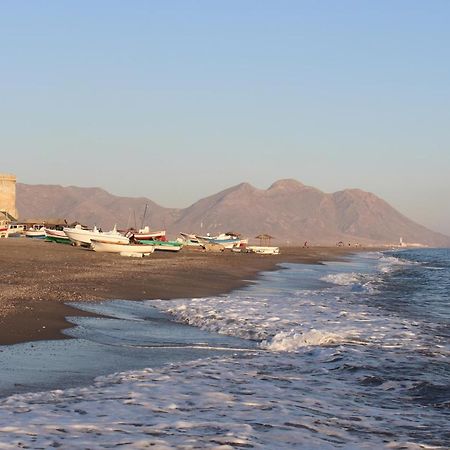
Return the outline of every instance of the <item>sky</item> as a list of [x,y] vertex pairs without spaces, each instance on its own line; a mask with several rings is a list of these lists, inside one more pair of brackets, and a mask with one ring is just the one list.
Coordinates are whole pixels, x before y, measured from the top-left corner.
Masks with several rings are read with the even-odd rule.
[[99,186],[118,196],[145,196],[166,207],[185,207],[206,196],[244,181],[264,190],[278,179],[293,178],[327,192],[356,187],[377,194],[410,218],[439,232],[450,233],[450,2],[444,1],[348,1],[229,0],[225,1],[54,1],[30,2],[2,1],[0,7],[0,172],[16,173],[19,183]]

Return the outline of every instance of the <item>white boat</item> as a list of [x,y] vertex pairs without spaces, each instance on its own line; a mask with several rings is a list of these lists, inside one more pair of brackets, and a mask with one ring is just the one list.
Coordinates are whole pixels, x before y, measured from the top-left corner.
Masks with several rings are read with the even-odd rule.
[[165,241],[166,239],[166,231],[164,230],[155,231],[151,231],[149,227],[145,226],[144,228],[140,229],[137,231],[130,230],[127,234],[127,236],[130,232],[134,237],[137,240],[152,240]]
[[8,221],[4,220],[0,220],[0,238],[7,238],[9,233],[9,225]]
[[161,251],[165,251],[176,252],[180,251],[183,246],[183,243],[176,241],[171,241],[163,240],[165,241],[151,239],[147,240],[137,240],[135,239],[131,241],[138,244],[150,245],[153,246],[156,250]]
[[55,229],[45,228],[46,235],[46,239],[49,241],[60,243],[66,243],[70,244],[71,242],[70,240],[64,231],[60,229]]
[[254,253],[271,255],[275,255],[280,253],[279,247],[267,246],[247,246],[246,249],[248,251]]
[[177,241],[188,247],[201,247],[201,245],[196,236],[193,234],[184,233],[180,232],[181,238],[178,238]]
[[155,251],[155,247],[152,245],[138,244],[118,243],[114,243],[103,241],[103,237],[99,237],[98,239],[91,239],[91,248],[96,252],[117,253],[127,255],[134,255],[138,254],[149,255]]
[[67,236],[63,230],[47,228],[45,228],[45,231],[47,235],[55,236],[60,237],[67,238]]
[[181,250],[183,246],[183,244],[178,242],[174,243],[173,241],[163,242],[165,241],[155,241],[155,243],[153,244],[148,244],[151,245],[156,249],[154,250],[160,251],[177,252]]
[[216,236],[206,235],[208,236],[201,236],[197,235],[195,236],[200,244],[200,245],[211,244],[219,244],[226,248],[230,249],[231,248],[240,246],[242,244],[247,244],[249,239],[241,239],[239,235],[232,233],[222,233]]
[[94,239],[101,240],[105,242],[124,244],[129,244],[129,238],[123,235],[117,231],[115,226],[112,231],[107,232],[103,232],[96,228],[95,226],[93,230],[82,229],[81,225],[77,225],[72,228],[67,227],[63,229],[64,232],[71,241],[77,245],[85,245],[89,246],[91,244],[91,240]]
[[25,236],[28,238],[43,239],[47,238],[46,237],[45,227],[40,225],[35,225],[31,228],[25,231]]
[[9,237],[14,236],[20,236],[25,234],[25,225],[21,224],[14,224],[10,223],[8,229],[8,235]]

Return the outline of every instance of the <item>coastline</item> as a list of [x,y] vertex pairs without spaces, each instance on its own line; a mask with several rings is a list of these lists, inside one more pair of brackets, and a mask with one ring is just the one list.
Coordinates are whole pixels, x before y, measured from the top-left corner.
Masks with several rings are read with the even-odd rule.
[[65,318],[69,316],[91,316],[64,303],[72,301],[85,301],[89,302],[118,299],[135,300],[204,297],[225,294],[248,284],[262,272],[277,269],[278,264],[289,263],[317,264],[328,261],[338,261],[353,253],[364,251],[376,251],[378,248],[300,247],[282,247],[280,255],[265,255],[231,253],[208,253],[184,249],[178,254],[160,252],[143,259],[125,258],[47,242],[21,239],[6,239],[0,241],[3,268],[0,274],[0,346],[40,340],[65,339],[69,338],[61,331],[72,326]]

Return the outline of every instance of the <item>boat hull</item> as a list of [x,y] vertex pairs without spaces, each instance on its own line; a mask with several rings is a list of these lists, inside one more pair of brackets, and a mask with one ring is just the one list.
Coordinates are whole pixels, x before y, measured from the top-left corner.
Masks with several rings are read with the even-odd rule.
[[70,246],[71,242],[70,239],[66,236],[63,237],[61,236],[47,235],[46,238],[47,241],[52,242],[60,243],[65,244],[69,244]]
[[63,230],[61,230],[45,228],[46,236],[46,240],[52,242],[68,244],[72,243]]
[[[6,237],[17,237],[24,236],[25,230],[25,226],[23,225],[13,224],[9,224],[8,231],[7,229]],[[0,233],[1,235],[1,230]]]
[[279,247],[263,246],[248,246],[247,245],[246,250],[253,253],[271,255],[276,255],[280,253]]
[[202,246],[210,244],[214,244],[223,246],[224,248],[231,249],[231,248],[240,246],[242,244],[246,244],[246,240],[234,239],[204,239],[198,238],[199,242]]
[[101,240],[105,242],[121,244],[129,244],[129,239],[119,233],[115,232],[101,232],[97,230],[86,230],[74,228],[64,228],[64,232],[70,240],[74,243],[78,245],[82,245],[89,246],[93,239]]
[[176,252],[180,251],[183,246],[181,243],[173,241],[167,241],[147,240],[139,239],[138,242],[143,243],[141,244],[153,246],[155,250],[160,251],[165,251]]
[[165,241],[166,239],[166,234],[165,230],[160,230],[162,231],[146,232],[139,232],[133,233],[133,235],[135,239],[140,241],[145,240],[154,240]]
[[38,239],[44,239],[46,238],[46,234],[45,230],[41,229],[43,230],[29,230],[25,232],[25,237],[29,238]]
[[248,243],[248,239],[242,239],[238,237],[225,234],[222,234],[218,236],[201,236],[197,235],[195,236],[200,244],[200,245],[204,246],[206,244],[217,244],[222,246],[225,248],[229,249],[240,246],[240,245]]
[[126,244],[106,242],[102,240],[91,239],[91,247],[95,252],[114,253],[135,254],[139,254],[148,255],[154,252],[155,248],[151,245],[139,244]]
[[181,238],[179,238],[182,242],[183,245],[190,247],[201,247],[201,245],[195,235],[181,232]]

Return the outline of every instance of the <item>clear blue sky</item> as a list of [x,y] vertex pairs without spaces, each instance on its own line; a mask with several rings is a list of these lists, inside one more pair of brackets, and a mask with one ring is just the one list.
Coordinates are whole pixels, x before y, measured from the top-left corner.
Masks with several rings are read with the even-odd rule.
[[0,3],[0,172],[15,172],[20,182],[103,187],[116,195],[148,196],[163,206],[184,207],[206,196],[245,180],[262,189],[281,178],[294,178],[328,192],[356,186],[379,195],[408,216],[436,230],[450,234],[450,1],[441,1],[187,1],[54,1],[30,2],[5,1]]

